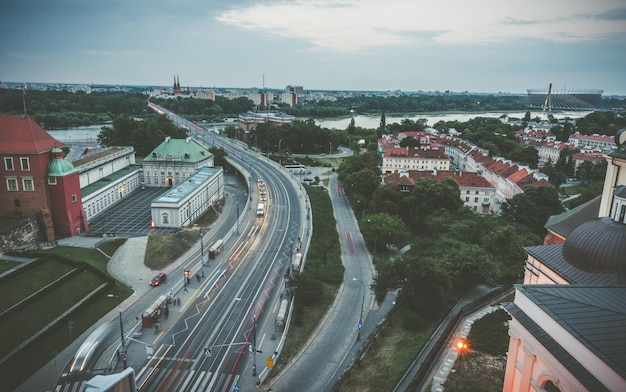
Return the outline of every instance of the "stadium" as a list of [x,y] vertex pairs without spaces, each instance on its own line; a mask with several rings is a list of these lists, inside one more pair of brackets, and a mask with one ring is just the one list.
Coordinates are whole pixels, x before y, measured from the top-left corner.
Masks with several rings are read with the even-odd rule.
[[545,110],[595,110],[600,101],[603,90],[599,89],[579,89],[573,90],[569,89],[557,90],[552,90],[552,82],[547,89],[527,89],[529,106],[531,108]]

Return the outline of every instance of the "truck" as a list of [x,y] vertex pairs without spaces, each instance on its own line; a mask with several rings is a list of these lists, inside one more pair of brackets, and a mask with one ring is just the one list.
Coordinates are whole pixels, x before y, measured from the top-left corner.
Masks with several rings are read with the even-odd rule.
[[281,302],[276,318],[276,322],[275,324],[276,330],[280,331],[284,330],[286,319],[289,301],[287,299],[283,299]]
[[302,254],[300,253],[296,253],[294,259],[292,263],[292,272],[297,273],[299,273],[301,269],[302,259]]

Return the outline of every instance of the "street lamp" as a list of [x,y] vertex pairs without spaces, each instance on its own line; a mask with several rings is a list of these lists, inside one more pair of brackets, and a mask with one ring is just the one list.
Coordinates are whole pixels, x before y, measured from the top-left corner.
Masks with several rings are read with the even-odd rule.
[[360,280],[356,278],[352,278],[353,280],[358,282],[362,285],[363,289],[362,299],[361,306],[360,317],[358,325],[358,331],[357,340],[360,340],[360,333],[362,328],[363,320],[364,301],[365,299],[365,284]]
[[239,203],[238,196],[236,196],[236,205],[237,209],[236,220],[236,229],[235,233],[238,234],[239,234],[238,225],[239,227]]
[[280,139],[279,142],[279,165],[283,166],[282,165],[282,156],[281,147],[282,139]]
[[124,334],[122,318],[122,310],[120,306],[119,308],[119,320],[120,324],[121,342],[121,354],[123,361],[123,366],[125,370],[127,367],[127,362],[126,347]]
[[202,265],[201,272],[202,278],[206,277],[205,276],[204,271],[204,254],[203,235],[204,234],[201,228],[199,231],[199,232],[201,243],[200,251],[201,257],[201,267]]

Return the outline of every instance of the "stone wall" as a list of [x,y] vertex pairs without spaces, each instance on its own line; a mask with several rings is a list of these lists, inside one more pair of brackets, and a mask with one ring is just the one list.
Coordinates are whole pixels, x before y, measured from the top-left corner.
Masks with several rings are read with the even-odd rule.
[[25,218],[21,221],[13,226],[0,232],[0,253],[4,253],[9,250],[18,248],[25,245],[30,245],[45,240],[44,234],[42,230],[42,226],[38,215]]

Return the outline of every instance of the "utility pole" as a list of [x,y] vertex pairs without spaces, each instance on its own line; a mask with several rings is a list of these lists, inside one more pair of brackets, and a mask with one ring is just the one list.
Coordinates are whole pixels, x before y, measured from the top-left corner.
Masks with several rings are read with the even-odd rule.
[[122,349],[120,354],[121,354],[123,361],[123,366],[125,370],[127,367],[127,362],[126,347],[124,333],[123,329],[122,314],[122,310],[120,306],[119,308],[119,319],[120,325],[121,341],[121,345]]
[[256,355],[257,351],[256,334],[256,313],[253,317],[253,372],[252,376],[255,377],[257,376]]
[[202,269],[201,275],[203,279],[205,277],[204,266],[204,254],[203,235],[204,234],[201,228],[199,232],[200,233],[201,247],[200,246],[201,262],[201,271]]

